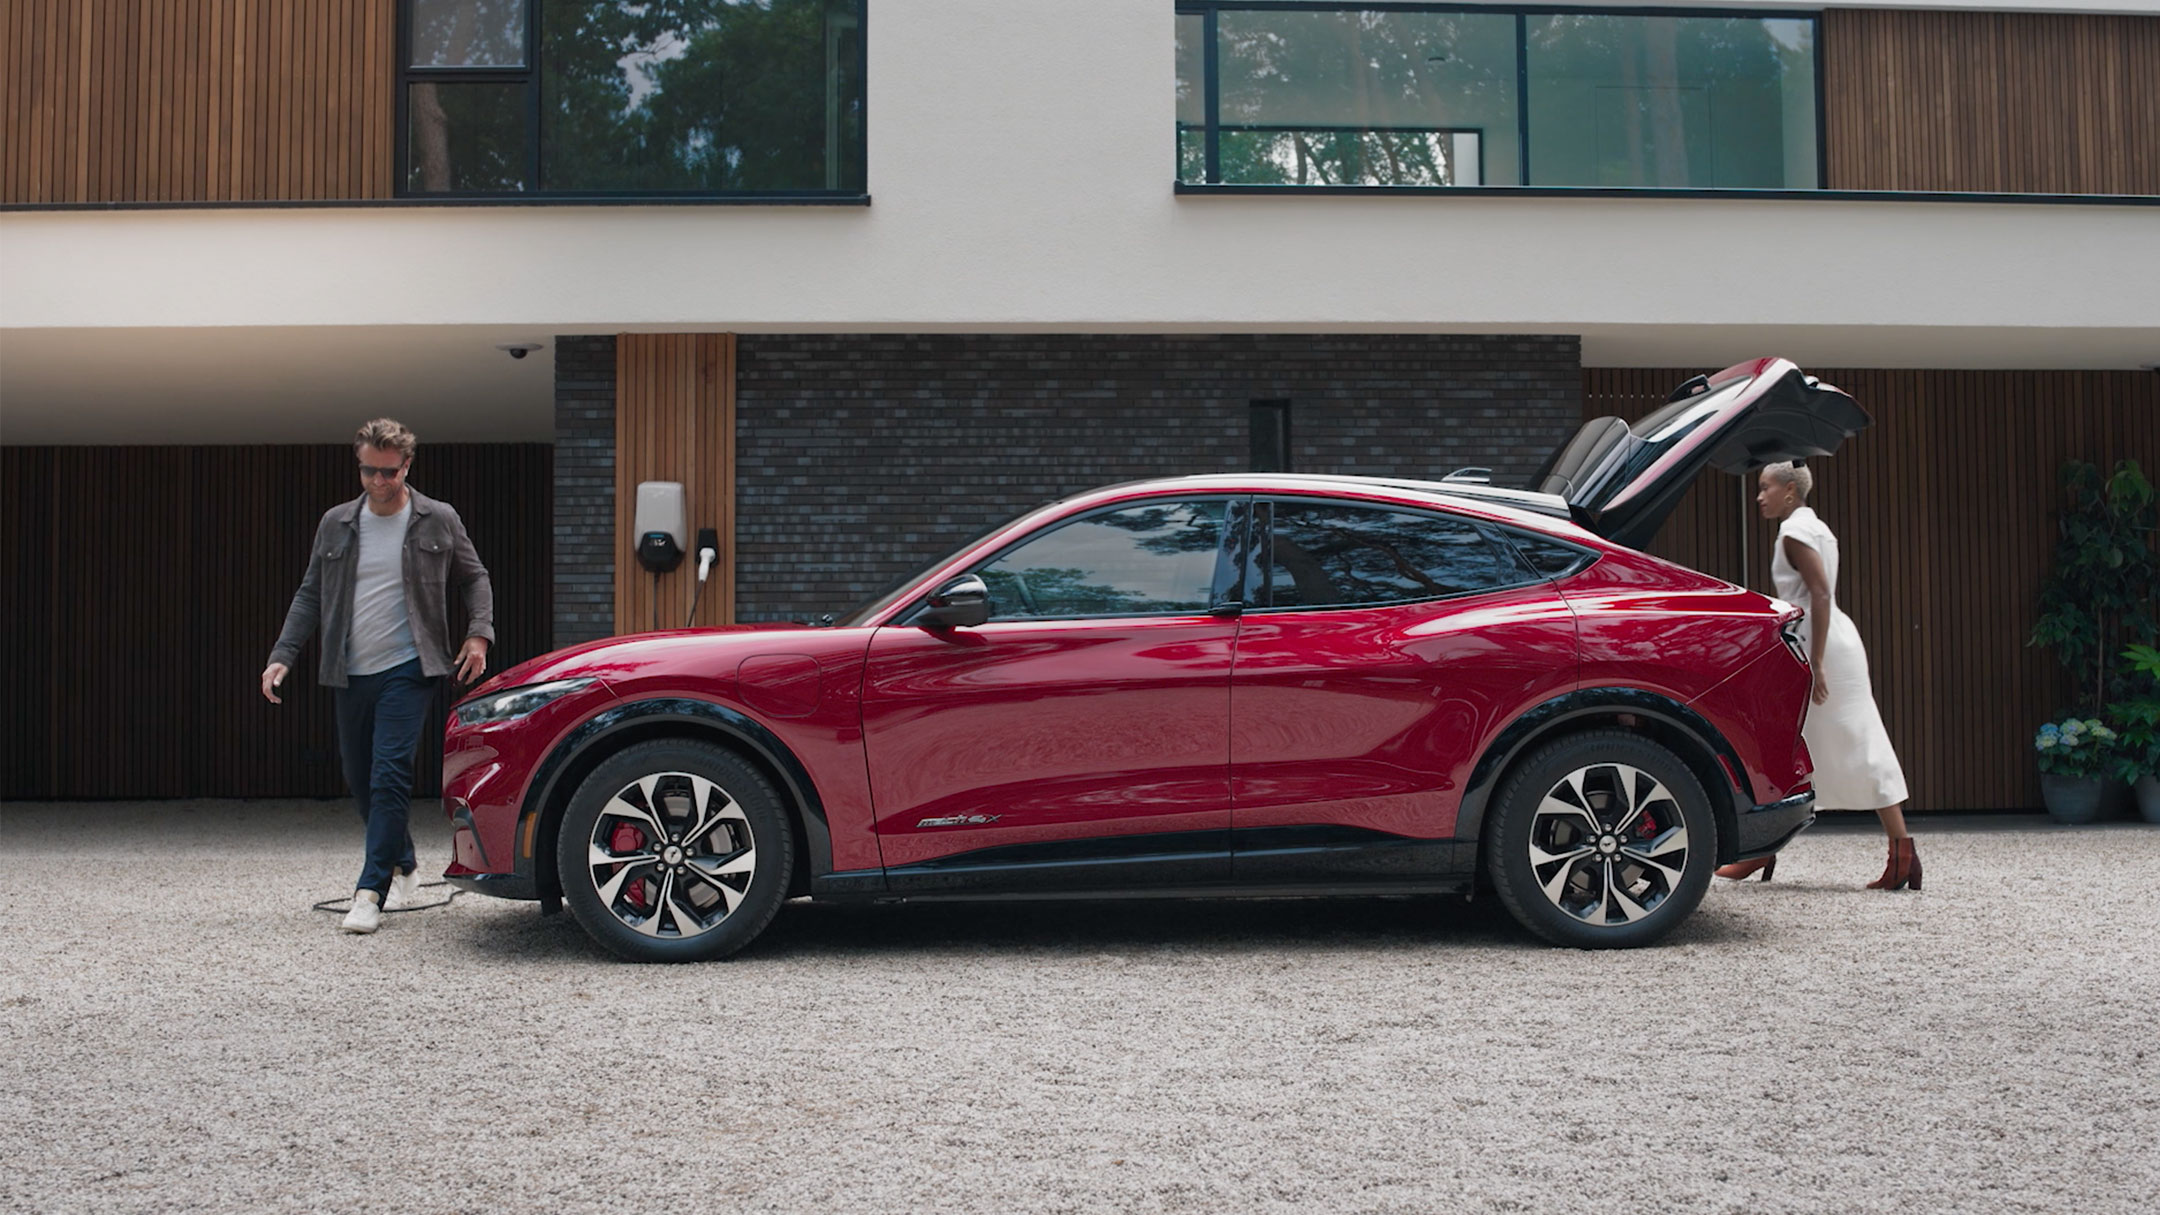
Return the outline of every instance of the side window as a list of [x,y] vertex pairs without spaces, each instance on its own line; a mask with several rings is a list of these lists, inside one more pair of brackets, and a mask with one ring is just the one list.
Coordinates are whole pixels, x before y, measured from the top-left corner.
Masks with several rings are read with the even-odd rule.
[[1490,542],[1478,526],[1466,519],[1339,503],[1277,500],[1272,504],[1273,523],[1266,563],[1269,607],[1328,607],[1375,605],[1422,600],[1518,585],[1532,580],[1512,553]]
[[1577,572],[1591,564],[1595,557],[1593,552],[1556,539],[1511,530],[1503,533],[1520,553],[1525,561],[1544,578],[1561,578]]
[[1076,519],[1023,542],[979,571],[990,591],[992,620],[1204,612],[1210,607],[1221,551],[1227,500],[1152,502]]

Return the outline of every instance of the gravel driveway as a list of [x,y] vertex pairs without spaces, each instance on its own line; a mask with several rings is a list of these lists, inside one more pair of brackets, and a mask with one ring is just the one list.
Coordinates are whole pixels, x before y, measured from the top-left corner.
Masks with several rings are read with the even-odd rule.
[[[1488,902],[1385,900],[788,909],[738,961],[686,968],[626,967],[603,956],[568,918],[470,895],[353,938],[308,904],[347,893],[361,841],[341,802],[7,805],[0,813],[0,1204],[11,1210],[947,1212],[1932,1211],[2132,1212],[2160,1186],[2160,828],[1919,823],[1928,885],[1918,896],[1861,891],[1882,865],[1881,839],[1863,824],[1820,827],[1789,849],[1774,884],[1719,885],[1677,937],[1654,950],[1589,954],[1534,945]],[[416,808],[424,858],[448,855],[439,810]]]

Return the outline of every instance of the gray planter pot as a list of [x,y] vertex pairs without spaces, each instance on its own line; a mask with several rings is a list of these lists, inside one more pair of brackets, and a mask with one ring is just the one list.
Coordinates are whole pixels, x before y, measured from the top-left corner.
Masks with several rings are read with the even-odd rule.
[[2145,773],[2133,785],[2137,809],[2140,815],[2146,822],[2160,824],[2160,776]]
[[2074,778],[2041,773],[2043,801],[2050,817],[2060,824],[2079,825],[2096,823],[2119,812],[2130,788],[2113,777]]

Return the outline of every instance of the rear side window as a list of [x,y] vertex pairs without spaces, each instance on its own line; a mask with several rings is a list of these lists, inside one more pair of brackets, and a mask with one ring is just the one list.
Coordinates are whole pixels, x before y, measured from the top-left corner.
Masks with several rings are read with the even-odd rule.
[[1517,531],[1503,532],[1506,540],[1511,541],[1526,562],[1543,578],[1556,579],[1573,574],[1588,566],[1596,556],[1594,552],[1559,540]]
[[1267,607],[1338,607],[1383,605],[1480,592],[1536,580],[1511,551],[1490,539],[1474,522],[1449,516],[1342,503],[1282,499],[1271,502],[1272,523],[1261,562]]
[[1222,554],[1226,499],[1197,501],[1157,501],[1083,517],[1034,536],[1002,554],[979,571],[990,592],[992,620],[1205,612],[1211,605]]

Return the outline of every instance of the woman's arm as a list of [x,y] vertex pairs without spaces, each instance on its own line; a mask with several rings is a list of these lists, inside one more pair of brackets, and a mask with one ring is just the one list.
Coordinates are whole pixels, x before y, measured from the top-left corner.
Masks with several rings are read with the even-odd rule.
[[1833,590],[1821,557],[1817,550],[1795,537],[1788,536],[1781,539],[1787,561],[1801,576],[1810,596],[1810,660],[1813,671],[1812,703],[1819,705],[1825,703],[1829,694],[1824,669],[1827,641],[1834,606]]

